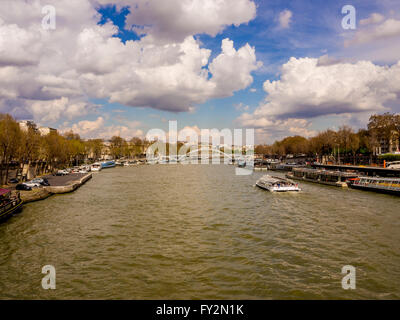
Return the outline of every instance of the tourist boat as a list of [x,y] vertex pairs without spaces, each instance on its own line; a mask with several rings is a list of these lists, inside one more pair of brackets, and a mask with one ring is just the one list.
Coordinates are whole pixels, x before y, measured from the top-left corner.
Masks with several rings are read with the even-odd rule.
[[20,197],[20,193],[18,192],[12,192],[11,190],[5,189],[0,189],[0,220],[4,220],[8,218],[15,213],[18,212],[22,209],[22,203],[23,203]]
[[102,169],[113,168],[116,166],[116,162],[113,160],[109,161],[105,161],[101,163],[101,165]]
[[400,169],[400,161],[394,161],[392,162],[387,162],[387,163],[386,166],[387,164],[386,168],[391,169]]
[[267,190],[271,192],[297,192],[301,191],[301,190],[298,185],[294,182],[288,179],[281,178],[268,175],[265,175],[259,179],[256,183],[257,186],[262,189]]
[[98,172],[102,170],[102,166],[101,163],[95,163],[91,165],[91,171],[94,172]]
[[360,177],[352,179],[348,181],[348,185],[352,188],[361,190],[372,191],[382,193],[395,195],[400,196],[400,178],[388,178],[374,177],[370,177],[364,176],[366,177]]
[[285,175],[287,178],[291,179],[304,181],[322,184],[340,187],[347,187],[347,181],[354,178],[358,177],[357,173],[324,170],[307,168],[293,168],[292,172]]

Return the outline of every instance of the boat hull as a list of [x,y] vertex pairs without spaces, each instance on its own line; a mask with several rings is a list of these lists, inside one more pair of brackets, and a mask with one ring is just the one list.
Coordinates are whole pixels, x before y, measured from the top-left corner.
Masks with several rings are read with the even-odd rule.
[[298,189],[277,189],[269,188],[261,184],[256,183],[256,186],[264,190],[268,191],[272,193],[276,193],[291,192],[298,192],[302,190]]
[[375,188],[366,186],[362,186],[358,185],[350,184],[350,188],[360,190],[367,191],[384,194],[394,195],[396,196],[400,196],[400,191],[384,189]]
[[12,216],[12,215],[21,211],[22,209],[23,202],[21,199],[19,202],[9,208],[0,211],[0,221],[2,221],[6,220]]
[[346,182],[332,182],[319,180],[311,179],[303,177],[300,178],[290,174],[286,174],[286,177],[289,179],[300,181],[310,182],[311,183],[315,183],[319,184],[332,186],[344,188],[347,188],[348,186]]
[[116,167],[116,163],[113,161],[109,161],[111,162],[105,162],[101,163],[101,168],[104,169],[112,168]]

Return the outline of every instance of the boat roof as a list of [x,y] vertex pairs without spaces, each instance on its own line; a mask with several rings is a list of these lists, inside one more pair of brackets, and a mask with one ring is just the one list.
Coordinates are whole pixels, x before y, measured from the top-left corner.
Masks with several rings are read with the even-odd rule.
[[0,196],[2,196],[6,194],[12,192],[8,189],[1,189],[0,187]]
[[260,180],[261,181],[272,183],[285,182],[294,183],[291,180],[278,177],[276,177],[268,175],[265,175],[261,177]]
[[316,173],[324,175],[338,176],[343,177],[356,177],[360,174],[349,172],[335,171],[329,170],[325,170],[306,168],[293,168],[293,171],[300,172]]

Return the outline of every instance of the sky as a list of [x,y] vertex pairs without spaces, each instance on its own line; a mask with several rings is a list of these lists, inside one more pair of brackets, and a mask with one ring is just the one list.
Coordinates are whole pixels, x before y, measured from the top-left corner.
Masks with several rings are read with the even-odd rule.
[[[284,1],[238,0],[45,0],[2,0],[0,7],[0,112],[9,113],[19,120],[33,120],[40,125],[53,127],[63,131],[73,130],[84,138],[109,138],[116,134],[128,139],[134,136],[144,137],[149,130],[159,128],[168,131],[168,120],[177,120],[179,130],[255,128],[257,143],[269,143],[287,136],[299,135],[310,137],[322,130],[348,125],[356,129],[365,127],[371,114],[400,111],[400,2],[396,0],[329,1],[315,0]],[[343,28],[343,22],[349,13],[341,11],[346,4],[355,8],[355,29]]]

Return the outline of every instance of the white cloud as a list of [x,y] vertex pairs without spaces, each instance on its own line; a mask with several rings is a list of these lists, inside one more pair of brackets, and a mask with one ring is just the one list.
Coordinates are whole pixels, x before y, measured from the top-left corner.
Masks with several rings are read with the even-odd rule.
[[[170,0],[166,1],[150,0],[118,0],[119,6],[130,6],[131,12],[127,17],[127,24],[129,29],[133,25],[147,26],[143,30],[136,28],[135,30],[144,32],[157,41],[181,42],[187,37],[192,35],[204,33],[213,36],[217,35],[227,26],[233,25],[238,26],[255,18],[256,12],[256,6],[254,2],[250,0]],[[101,0],[100,3],[106,4],[116,1]]]
[[76,133],[85,138],[96,138],[109,139],[113,136],[120,136],[126,139],[130,139],[133,137],[143,137],[143,131],[136,127],[141,123],[135,122],[127,122],[123,124],[116,124],[106,125],[104,117],[98,117],[96,120],[92,121],[87,120],[81,121],[70,126],[64,126],[60,131],[67,132],[71,130]]
[[97,106],[81,101],[70,101],[69,98],[63,97],[62,98],[53,100],[43,101],[38,100],[26,102],[26,108],[32,115],[34,119],[38,122],[55,122],[60,119],[66,119],[70,120],[74,118],[81,117],[86,115],[97,109]]
[[359,28],[355,34],[354,37],[345,41],[345,46],[358,45],[365,44],[381,40],[384,40],[392,38],[400,37],[400,20],[390,18],[386,20],[382,23],[378,24],[378,21],[371,25],[371,22],[367,23],[364,23],[365,27],[363,28]]
[[[256,60],[255,49],[248,44],[235,50],[233,42],[228,39],[222,40],[222,53],[210,61],[211,51],[201,46],[192,36],[197,33],[216,34],[228,25],[245,23],[255,17],[255,4],[249,0],[237,0],[233,6],[231,1],[223,0],[161,2],[157,1],[119,1],[119,6],[131,4],[132,12],[128,20],[137,19],[136,24],[148,24],[152,26],[147,35],[137,41],[128,41],[124,44],[114,36],[118,29],[110,22],[102,26],[98,25],[99,15],[94,7],[95,3],[116,3],[116,1],[68,0],[49,0],[45,3],[38,0],[23,2],[3,0],[0,15],[0,112],[18,110],[19,114],[33,114],[34,118],[52,122],[64,117],[80,116],[78,106],[82,107],[85,114],[85,106],[90,98],[104,99],[129,106],[148,107],[170,111],[193,111],[196,104],[202,103],[211,98],[219,98],[233,95],[235,91],[244,89],[253,82],[251,72],[260,67]],[[49,32],[41,28],[42,13],[41,9],[44,4],[55,5],[57,14],[57,29]],[[172,37],[163,37],[164,33]]]
[[285,131],[289,134],[295,132],[302,132],[306,135],[311,132],[309,118],[338,114],[363,114],[367,112],[381,112],[387,110],[387,104],[400,98],[400,62],[391,67],[379,66],[367,61],[361,61],[354,64],[346,63],[339,63],[323,66],[318,65],[319,59],[303,58],[299,59],[291,58],[282,68],[281,80],[273,81],[265,81],[264,86],[267,96],[264,102],[252,113],[244,113],[237,119],[243,126],[265,129],[276,132]]
[[279,17],[279,25],[282,29],[286,29],[290,28],[291,21],[293,14],[290,10],[286,9],[284,11],[280,12]]
[[372,13],[368,18],[360,20],[359,24],[363,26],[366,25],[379,23],[383,21],[384,20],[384,16],[378,13]]
[[327,66],[339,63],[341,62],[340,60],[329,56],[329,55],[326,54],[320,57],[319,57],[317,66]]

